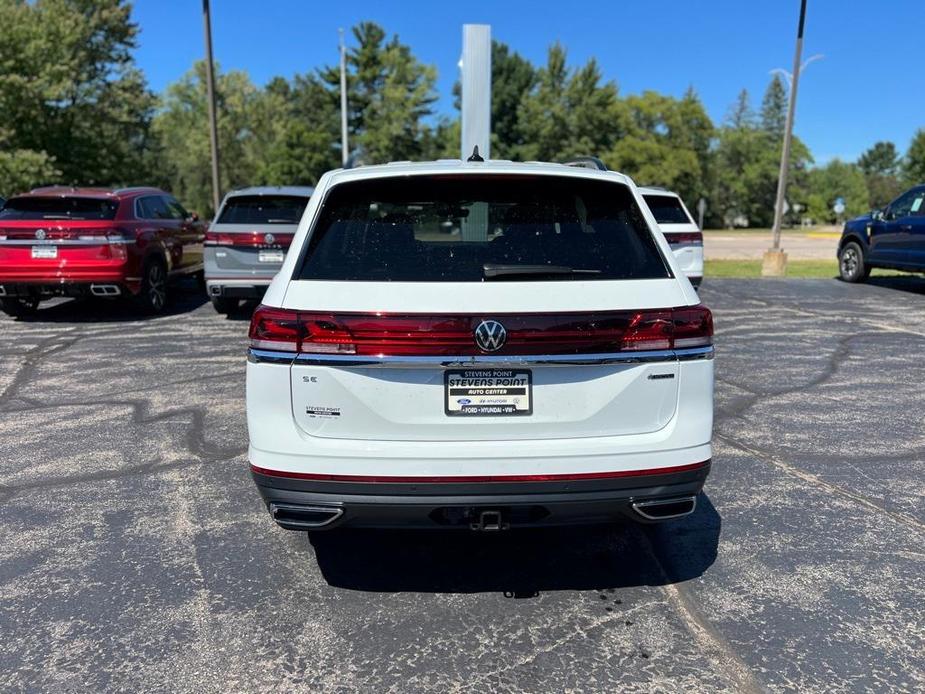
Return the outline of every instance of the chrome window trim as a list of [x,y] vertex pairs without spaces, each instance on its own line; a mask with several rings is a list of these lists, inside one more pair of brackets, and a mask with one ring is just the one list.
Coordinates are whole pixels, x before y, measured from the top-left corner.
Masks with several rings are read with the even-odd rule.
[[463,368],[473,366],[496,366],[500,367],[519,366],[575,366],[703,360],[714,359],[714,346],[704,346],[671,350],[661,350],[591,354],[502,356],[481,355],[463,356],[366,356],[331,354],[309,354],[250,348],[248,352],[248,360],[253,363],[296,364],[302,365],[375,368],[418,367]]

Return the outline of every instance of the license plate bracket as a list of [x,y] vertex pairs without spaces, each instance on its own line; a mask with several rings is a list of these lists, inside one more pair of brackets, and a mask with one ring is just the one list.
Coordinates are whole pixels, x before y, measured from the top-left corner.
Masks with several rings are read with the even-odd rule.
[[31,251],[31,257],[34,259],[55,259],[58,255],[56,246],[50,245],[46,245],[44,246],[32,246]]
[[528,416],[533,414],[532,380],[532,371],[527,369],[511,368],[473,368],[447,370],[444,375],[444,402],[446,415],[470,417],[475,416]]
[[283,251],[273,250],[260,250],[258,254],[258,262],[265,263],[283,263],[285,255]]

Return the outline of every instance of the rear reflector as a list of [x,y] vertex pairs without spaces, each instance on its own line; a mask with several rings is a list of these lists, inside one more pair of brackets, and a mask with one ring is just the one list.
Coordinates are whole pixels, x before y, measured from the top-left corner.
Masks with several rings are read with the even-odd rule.
[[669,244],[674,244],[703,245],[703,240],[702,233],[698,231],[699,232],[666,232],[664,235]]
[[220,232],[214,232],[210,230],[206,234],[204,242],[205,246],[216,246],[262,248],[288,248],[294,238],[294,234],[279,234],[258,231],[230,233]]
[[684,308],[590,313],[463,316],[455,315],[314,313],[260,306],[253,314],[249,334],[251,347],[295,352],[374,356],[471,356],[487,354],[476,346],[474,331],[483,319],[496,319],[506,329],[506,342],[491,355],[599,354],[623,351],[663,350],[712,345],[713,325],[711,312],[704,305]]

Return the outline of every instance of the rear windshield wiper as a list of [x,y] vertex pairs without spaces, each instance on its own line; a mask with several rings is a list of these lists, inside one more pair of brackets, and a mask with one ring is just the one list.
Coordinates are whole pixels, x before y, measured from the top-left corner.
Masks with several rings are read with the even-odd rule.
[[574,268],[565,266],[547,265],[531,265],[483,264],[483,278],[488,279],[522,276],[556,276],[589,275],[601,274],[602,270]]

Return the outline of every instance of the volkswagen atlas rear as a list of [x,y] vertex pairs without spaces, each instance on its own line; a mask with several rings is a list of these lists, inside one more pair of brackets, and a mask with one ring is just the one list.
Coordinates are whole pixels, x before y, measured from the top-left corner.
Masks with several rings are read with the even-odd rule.
[[453,162],[380,166],[330,172],[321,179],[287,257],[252,319],[247,370],[247,408],[251,473],[274,520],[284,528],[300,530],[342,527],[407,527],[497,530],[513,527],[605,522],[625,516],[648,523],[691,514],[710,467],[713,402],[712,318],[681,270],[631,180],[619,174],[547,164]]
[[259,299],[281,266],[312,191],[310,187],[254,187],[230,192],[224,199],[206,236],[205,247],[205,275],[207,290],[216,312],[227,314],[236,308],[240,299]]

